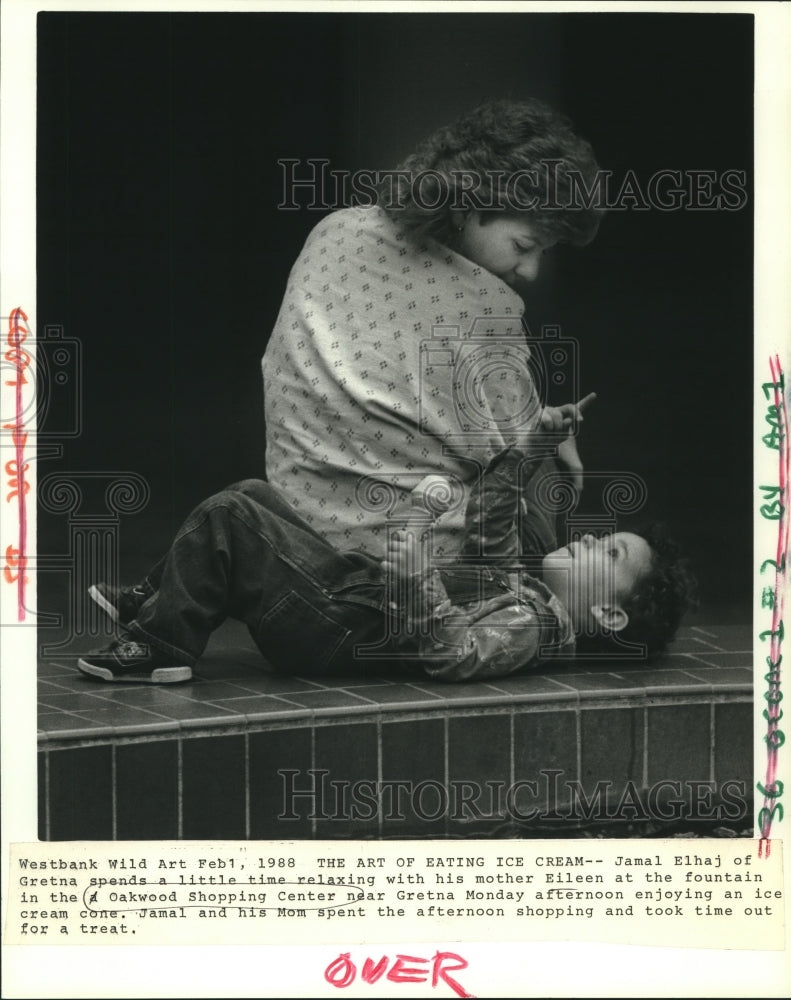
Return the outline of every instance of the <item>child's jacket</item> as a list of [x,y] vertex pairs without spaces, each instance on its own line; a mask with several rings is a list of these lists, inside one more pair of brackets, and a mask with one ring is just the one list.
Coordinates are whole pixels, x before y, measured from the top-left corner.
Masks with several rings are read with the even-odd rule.
[[[574,651],[574,631],[567,611],[539,578],[541,556],[557,547],[553,519],[539,504],[537,486],[542,476],[554,469],[554,463],[526,457],[515,449],[506,449],[492,461],[471,494],[467,507],[465,537],[461,558],[444,567],[439,560],[415,577],[406,599],[405,619],[418,649],[420,665],[431,678],[450,681],[485,680],[532,667],[549,656],[568,656]],[[523,559],[513,560],[512,532],[518,532]]]

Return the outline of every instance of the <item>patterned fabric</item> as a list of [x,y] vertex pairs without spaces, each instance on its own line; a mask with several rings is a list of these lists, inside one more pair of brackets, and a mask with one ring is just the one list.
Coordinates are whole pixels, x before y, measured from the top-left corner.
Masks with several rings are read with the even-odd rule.
[[[493,457],[509,445],[523,445],[540,415],[522,325],[523,303],[516,293],[495,276],[431,239],[418,246],[378,207],[358,207],[334,212],[315,227],[291,272],[284,300],[263,360],[267,446],[267,477],[314,530],[340,549],[354,548],[378,556],[384,553],[387,519],[408,512],[410,491],[425,474],[435,472],[456,478],[468,487]],[[437,521],[434,553],[449,556],[459,549],[465,501]]]

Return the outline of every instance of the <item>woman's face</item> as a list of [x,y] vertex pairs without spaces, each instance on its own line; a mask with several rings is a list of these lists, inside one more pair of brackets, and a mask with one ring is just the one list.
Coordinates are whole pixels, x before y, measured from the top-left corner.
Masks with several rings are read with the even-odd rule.
[[455,248],[464,256],[497,276],[507,284],[518,291],[520,287],[535,280],[539,272],[542,254],[555,243],[546,241],[529,222],[515,215],[490,213],[485,216],[472,210],[466,216]]

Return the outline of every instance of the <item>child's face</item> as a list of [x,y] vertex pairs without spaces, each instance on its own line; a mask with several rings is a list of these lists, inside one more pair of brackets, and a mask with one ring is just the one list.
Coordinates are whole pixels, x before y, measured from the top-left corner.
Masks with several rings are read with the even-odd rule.
[[543,561],[543,580],[568,610],[576,631],[599,624],[617,630],[627,624],[621,606],[650,569],[653,553],[648,543],[641,536],[627,532],[619,532],[599,538],[589,534],[563,548],[548,554]]
[[543,251],[555,244],[544,240],[530,223],[521,217],[507,214],[488,215],[484,220],[479,212],[471,211],[465,218],[464,225],[456,249],[470,260],[494,274],[518,291],[520,286],[535,280],[538,275]]

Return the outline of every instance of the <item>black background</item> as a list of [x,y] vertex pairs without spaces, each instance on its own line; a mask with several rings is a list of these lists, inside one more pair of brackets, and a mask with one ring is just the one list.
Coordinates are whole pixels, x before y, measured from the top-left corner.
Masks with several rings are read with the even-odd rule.
[[[83,434],[66,443],[62,460],[41,461],[39,471],[128,469],[145,477],[152,489],[147,509],[122,523],[122,579],[130,581],[157,555],[191,505],[234,479],[263,474],[265,437],[260,362],[294,259],[321,212],[280,212],[281,158],[327,157],[335,169],[392,169],[424,135],[484,98],[539,96],[565,112],[594,147],[600,164],[620,177],[631,167],[643,181],[660,169],[752,170],[752,17],[743,15],[597,14],[244,14],[42,13],[38,23],[38,329],[57,323],[83,344]],[[556,253],[526,306],[529,325],[555,324],[580,343],[581,387],[600,396],[585,426],[582,454],[590,468],[631,470],[647,480],[649,514],[667,519],[692,553],[702,584],[701,621],[749,620],[752,571],[752,200],[742,211],[610,212],[592,246]],[[39,552],[61,550],[64,520],[47,514],[39,522]]]

